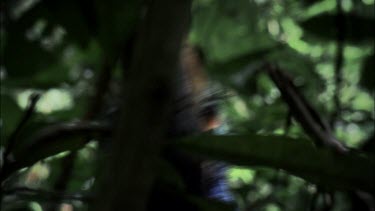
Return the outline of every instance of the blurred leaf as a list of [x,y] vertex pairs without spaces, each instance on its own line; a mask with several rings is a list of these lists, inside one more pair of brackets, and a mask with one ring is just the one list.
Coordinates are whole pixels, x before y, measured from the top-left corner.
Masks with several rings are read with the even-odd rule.
[[50,22],[50,25],[61,25],[67,32],[67,39],[74,42],[78,43],[82,47],[86,47],[90,38],[94,35],[96,22],[96,18],[93,10],[93,6],[92,2],[84,0],[57,0],[53,1],[43,0],[38,6],[45,7],[48,12],[44,13],[44,18]]
[[[78,154],[77,158],[75,159],[74,166],[71,177],[70,182],[66,190],[70,192],[80,191],[84,190],[86,191],[91,189],[94,182],[93,180],[94,180],[95,171],[98,167],[97,162],[97,151],[92,148],[87,147],[87,144],[86,147],[85,147],[81,149],[77,152]],[[67,166],[65,165],[60,165],[60,169],[61,167],[62,166]],[[64,168],[60,170],[64,171]]]
[[312,61],[310,57],[306,56],[287,46],[284,46],[284,48],[280,48],[273,51],[271,55],[267,58],[272,62],[278,64],[281,68],[285,69],[291,72],[295,75],[305,76],[310,80],[313,78],[317,79],[320,76],[314,71],[315,69],[314,62]]
[[43,15],[45,11],[45,9],[39,7],[35,7],[27,12],[21,17],[19,19],[13,20],[9,18],[8,23],[5,29],[4,64],[9,77],[5,82],[7,83],[11,80],[18,79],[16,80],[28,79],[38,73],[44,71],[48,73],[51,71],[55,74],[61,76],[64,72],[59,62],[61,49],[49,50],[42,47],[41,41],[28,38],[26,34]]
[[303,178],[311,182],[330,187],[356,190],[359,189],[370,192],[375,191],[375,182],[373,179],[375,175],[375,162],[374,157],[356,153],[343,154],[339,154],[327,149],[318,149],[313,146],[312,142],[302,139],[295,139],[279,136],[269,136],[249,134],[247,135],[239,135],[215,136],[205,135],[189,137],[178,142],[178,146],[182,149],[197,153],[206,155],[213,159],[226,161],[236,165],[261,166],[266,166],[278,169],[283,169],[293,174]]
[[353,3],[353,13],[357,14],[357,15],[371,18],[375,18],[375,5],[374,3],[370,3],[365,1],[358,0],[354,0]]
[[263,104],[262,106],[250,104],[248,106],[252,113],[251,117],[242,121],[237,121],[232,124],[234,129],[232,130],[238,132],[261,131],[259,130],[271,132],[284,126],[287,113],[288,113],[287,107],[280,101],[276,102],[271,104]]
[[373,54],[369,56],[365,59],[362,67],[361,74],[360,85],[368,90],[373,92],[375,88],[375,55],[373,52]]
[[52,113],[47,116],[48,119],[54,121],[54,122],[69,121],[76,119],[79,117],[83,116],[87,110],[87,101],[88,100],[80,98],[82,99],[77,99],[72,108],[67,110],[56,111]]
[[[41,66],[34,64],[34,67],[31,67],[25,70],[26,74],[20,71],[18,71],[13,74],[14,70],[23,70],[23,65],[18,63],[14,56],[9,58],[5,65],[8,70],[10,77],[5,78],[1,83],[8,88],[20,89],[21,88],[46,89],[58,87],[62,85],[71,84],[81,79],[88,80],[91,78],[85,78],[86,73],[93,74],[98,70],[102,60],[101,50],[96,42],[92,41],[86,49],[81,49],[74,45],[67,48],[62,52],[58,53],[59,59],[50,61],[44,61],[45,58],[50,58],[51,56],[44,57],[44,55],[40,55],[32,60],[28,60],[31,58],[26,58],[26,62],[31,64],[32,63],[40,61],[45,63]],[[30,51],[38,53],[40,50],[44,50],[36,44]],[[56,53],[51,52],[53,56]],[[13,66],[15,66],[12,69],[8,69]],[[39,67],[41,69],[36,69],[35,67]],[[13,48],[12,44],[9,48]],[[47,51],[46,54],[51,53]]]
[[248,65],[254,62],[262,62],[266,55],[270,53],[274,50],[281,46],[273,46],[273,47],[262,49],[258,49],[239,56],[231,59],[227,61],[214,63],[209,66],[208,69],[214,73],[220,75],[224,78],[230,75],[232,75],[242,70]]
[[[373,26],[375,25],[375,19],[366,17],[362,17],[357,15],[351,14],[347,14],[343,16],[346,24],[345,27],[345,38],[347,42],[354,43],[360,43],[368,41],[373,41],[375,37],[375,31]],[[337,27],[336,20],[337,16],[333,14],[324,13],[324,14],[319,15],[302,22],[301,25],[306,32],[310,33],[326,41],[331,41],[336,40]]]
[[[40,44],[34,41],[27,40],[25,36],[25,31],[19,31],[15,27],[8,30],[6,36],[6,40],[4,52],[5,57],[4,61],[4,65],[7,70],[10,79],[15,78],[26,78],[32,76],[37,72],[44,70],[56,64],[58,60],[57,55],[42,48],[41,48]],[[17,26],[17,23],[13,24]]]
[[[201,47],[207,55],[208,60],[211,60],[215,62],[221,62],[235,58],[251,53],[274,47],[277,44],[267,31],[259,28],[257,23],[259,15],[263,12],[254,1],[239,0],[237,1],[214,1],[207,3],[207,1],[194,1],[192,27],[190,35],[190,39]],[[216,77],[217,73],[213,69],[212,74]],[[221,76],[226,78],[226,75]]]
[[[42,45],[48,33],[52,33],[55,28],[60,26],[63,34],[66,32],[65,41],[78,44],[82,47],[86,47],[95,30],[92,28],[95,22],[91,9],[92,5],[84,0],[76,1],[65,1],[59,0],[57,1],[41,1],[23,14],[20,18],[16,19],[8,17],[5,36],[5,47],[4,52],[5,58],[4,63],[9,75],[9,79],[17,79],[16,81],[7,79],[6,84],[21,84],[26,85],[30,84],[40,88],[48,88],[54,86],[59,85],[63,82],[69,82],[68,68],[62,64],[62,53],[63,47],[61,43],[51,49]],[[31,38],[27,36],[38,21],[44,21],[46,25],[42,31],[41,37]],[[33,76],[33,80],[30,80],[29,76]],[[69,15],[66,14],[69,10]]]

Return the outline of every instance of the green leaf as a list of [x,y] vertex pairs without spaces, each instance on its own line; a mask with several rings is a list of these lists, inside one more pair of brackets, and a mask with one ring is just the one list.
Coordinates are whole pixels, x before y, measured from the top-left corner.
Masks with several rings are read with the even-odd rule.
[[[375,32],[374,27],[375,23],[375,19],[360,16],[352,14],[347,14],[343,16],[343,21],[345,21],[345,29],[344,33],[346,41],[353,43],[360,43],[368,41],[373,41],[375,36]],[[337,15],[324,13],[318,16],[315,16],[307,20],[302,22],[301,25],[305,31],[313,35],[326,41],[332,41],[337,39],[337,25],[336,21]]]
[[317,184],[340,189],[359,189],[373,193],[375,189],[375,182],[373,179],[375,175],[375,160],[373,156],[356,153],[339,154],[327,149],[319,149],[313,146],[312,142],[302,139],[295,139],[279,136],[269,136],[250,134],[245,135],[233,135],[221,136],[205,135],[189,137],[178,142],[177,146],[182,149],[197,153],[206,155],[212,159],[226,161],[236,165],[259,166],[264,166],[279,169],[283,169],[290,173]]

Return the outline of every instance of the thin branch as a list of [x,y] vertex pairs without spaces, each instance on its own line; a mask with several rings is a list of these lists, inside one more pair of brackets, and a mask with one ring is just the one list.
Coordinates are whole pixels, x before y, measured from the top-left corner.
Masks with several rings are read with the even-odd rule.
[[266,65],[267,71],[269,76],[273,81],[276,85],[280,91],[284,100],[287,104],[289,106],[289,110],[294,118],[302,127],[307,134],[314,140],[316,145],[322,145],[327,147],[332,148],[338,152],[343,153],[349,150],[339,141],[335,138],[331,131],[329,126],[319,114],[308,102],[293,83],[290,77],[287,75],[280,69],[274,66]]
[[111,135],[112,130],[107,126],[96,123],[89,123],[80,122],[76,123],[68,123],[51,126],[45,128],[36,133],[36,135],[30,141],[31,145],[27,146],[22,149],[20,149],[16,156],[18,158],[14,161],[4,163],[3,167],[0,172],[0,181],[2,182],[9,176],[14,172],[22,168],[32,164],[37,161],[53,155],[59,152],[65,151],[78,148],[87,142],[77,140],[79,141],[67,144],[60,147],[56,147],[61,145],[61,139],[66,139],[76,137],[92,135],[103,136],[107,137]]
[[77,201],[88,202],[92,201],[93,197],[92,196],[87,194],[88,193],[71,193],[69,194],[61,192],[40,189],[36,189],[25,187],[17,187],[6,190],[3,191],[4,196],[11,195],[16,195],[22,197],[35,197],[46,200],[51,201],[57,201],[67,200],[71,201],[72,200]]
[[40,94],[34,93],[30,95],[29,100],[29,104],[16,128],[10,136],[7,142],[7,145],[5,149],[4,156],[4,162],[7,162],[9,154],[11,153],[13,149],[16,145],[16,141],[19,134],[22,129],[31,117],[35,109],[37,103],[40,98]]
[[102,124],[94,122],[72,122],[70,123],[65,123],[47,127],[41,130],[37,133],[36,134],[32,141],[33,145],[31,146],[35,146],[40,144],[47,143],[53,141],[57,139],[61,139],[62,137],[66,137],[78,135],[89,135],[95,133],[97,133],[103,135],[109,135],[111,131],[111,129]]
[[[29,97],[28,101],[28,105],[22,117],[17,126],[8,139],[8,140],[6,144],[3,156],[3,163],[1,167],[0,165],[0,185],[2,185],[2,183],[6,178],[4,173],[7,169],[10,162],[12,162],[12,157],[10,156],[11,152],[12,154],[17,142],[17,139],[21,131],[29,120],[34,112],[37,103],[40,98],[40,94],[38,93],[32,93]],[[3,192],[0,191],[0,208],[3,197]]]

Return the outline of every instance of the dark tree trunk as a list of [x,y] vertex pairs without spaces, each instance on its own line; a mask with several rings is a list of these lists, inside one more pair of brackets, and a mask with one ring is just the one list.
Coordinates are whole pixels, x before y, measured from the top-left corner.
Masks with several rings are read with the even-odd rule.
[[190,14],[190,0],[163,0],[159,1],[148,1],[145,10],[146,14],[141,22],[132,57],[130,68],[124,72],[123,98],[121,112],[122,112],[112,148],[112,155],[107,162],[107,168],[99,171],[109,171],[99,182],[98,197],[92,209],[100,211],[124,210],[139,211],[146,209],[147,199],[151,190],[156,170],[155,161],[162,148],[163,143],[167,138],[167,130],[170,120],[174,94],[175,81],[179,52],[183,37],[186,33]]

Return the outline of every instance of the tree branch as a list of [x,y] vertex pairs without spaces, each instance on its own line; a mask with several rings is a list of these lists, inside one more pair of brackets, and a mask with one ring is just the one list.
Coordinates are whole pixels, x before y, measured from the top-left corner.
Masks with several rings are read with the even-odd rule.
[[37,103],[40,98],[40,94],[34,93],[32,94],[31,94],[29,98],[29,102],[28,106],[25,111],[19,123],[16,128],[10,136],[7,142],[7,145],[5,149],[4,156],[4,162],[7,162],[9,156],[13,149],[16,145],[16,141],[19,134],[22,129],[31,117],[35,109]]
[[15,195],[23,197],[33,197],[37,196],[39,198],[44,200],[58,202],[63,200],[76,201],[88,202],[92,201],[93,197],[89,195],[86,194],[88,193],[76,193],[68,194],[63,192],[44,190],[40,189],[36,189],[25,187],[14,187],[16,188],[7,189],[3,191],[4,196],[5,195]]
[[343,153],[349,150],[339,141],[335,138],[331,131],[329,126],[319,114],[308,102],[303,95],[299,92],[297,88],[293,83],[291,79],[280,69],[274,66],[266,65],[267,72],[270,77],[276,85],[280,91],[284,100],[287,104],[289,106],[289,110],[296,121],[298,121],[304,130],[314,141],[317,146],[325,146],[333,149],[338,152]]
[[343,154],[336,153],[329,149],[317,148],[312,144],[310,140],[289,138],[284,136],[271,136],[252,134],[244,134],[242,135],[223,135],[219,136],[209,135],[200,135],[187,137],[177,141],[175,145],[181,150],[195,153],[212,159],[225,161],[235,165],[256,166],[265,166],[276,169],[282,169],[292,174],[323,187],[331,188],[341,190],[345,189],[360,190],[373,194],[375,190],[375,161],[373,155],[360,152],[350,152]]
[[[19,149],[14,154],[15,160],[10,162],[6,162],[1,169],[0,174],[0,181],[2,182],[13,173],[21,168],[26,167],[40,160],[64,151],[67,151],[81,148],[86,143],[82,137],[87,135],[96,136],[105,136],[107,137],[111,135],[111,129],[104,125],[92,123],[77,122],[79,123],[66,123],[47,127],[39,131],[32,137],[29,145]],[[74,139],[78,137],[78,140]]]

